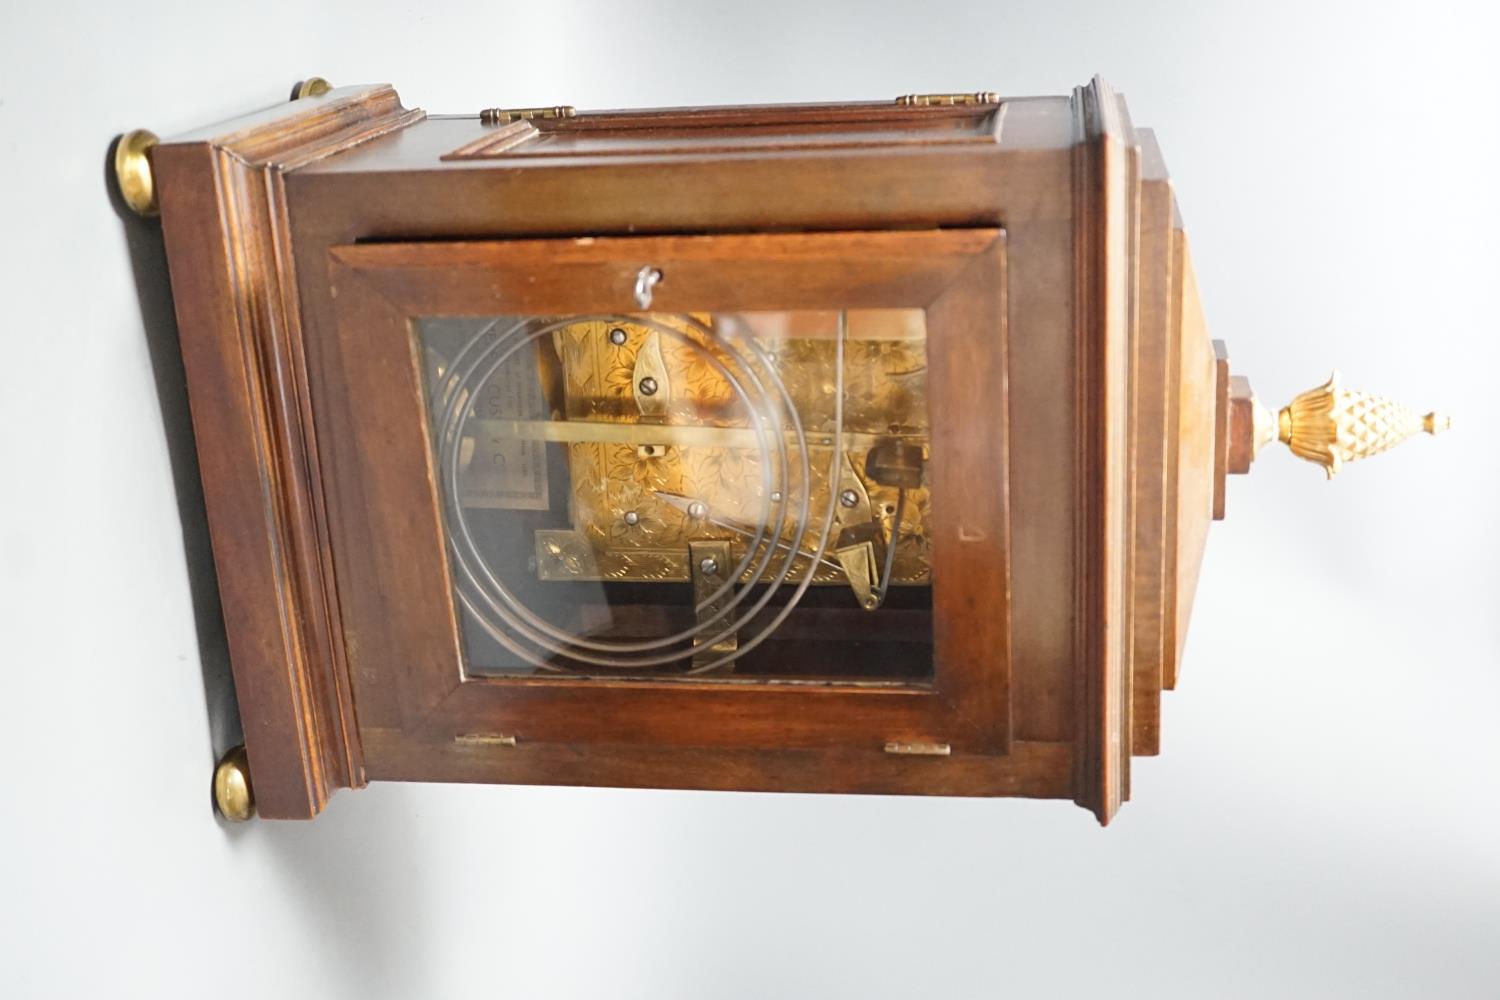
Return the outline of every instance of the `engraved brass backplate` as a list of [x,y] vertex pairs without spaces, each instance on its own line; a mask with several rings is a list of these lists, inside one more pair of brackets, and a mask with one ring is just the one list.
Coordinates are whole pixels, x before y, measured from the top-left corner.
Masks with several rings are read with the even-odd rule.
[[[925,330],[919,310],[850,311],[844,362],[844,449],[847,456],[830,497],[836,313],[757,313],[735,320],[748,323],[765,356],[757,375],[782,382],[803,426],[811,474],[810,484],[793,481],[784,499],[773,468],[768,492],[761,443],[771,435],[786,435],[791,466],[801,459],[787,422],[758,437],[729,377],[714,364],[716,347],[695,324],[667,314],[651,314],[652,326],[625,321],[583,321],[557,330],[550,339],[562,372],[561,397],[550,404],[561,420],[508,423],[505,433],[565,442],[571,483],[571,530],[548,529],[536,532],[537,574],[544,580],[690,581],[689,545],[758,525],[766,511],[785,501],[789,512],[764,573],[779,573],[796,530],[805,492],[808,524],[802,551],[814,551],[830,498],[839,512],[827,541],[829,554],[850,517],[876,525],[890,538],[898,488],[879,484],[865,473],[869,449],[891,439],[925,449],[927,437]],[[924,486],[909,491],[891,576],[895,585],[930,583],[929,500]],[[836,559],[817,564],[814,583],[846,583]],[[787,579],[800,580],[813,561],[796,556]],[[732,546],[735,562],[744,557],[747,541],[741,530]],[[856,495],[852,508],[837,503],[846,490]],[[711,329],[713,318],[697,315],[696,321]]]

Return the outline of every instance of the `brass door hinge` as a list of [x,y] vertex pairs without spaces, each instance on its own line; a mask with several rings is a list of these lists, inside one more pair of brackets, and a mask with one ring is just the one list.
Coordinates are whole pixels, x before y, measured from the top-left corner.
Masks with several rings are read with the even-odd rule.
[[952,753],[949,743],[927,742],[887,742],[884,747],[885,753],[896,755],[917,755],[948,756]]
[[997,94],[993,92],[976,92],[974,93],[942,94],[912,94],[899,96],[895,102],[898,106],[946,106],[991,105],[1000,103]]
[[522,120],[575,118],[576,112],[573,106],[554,106],[552,107],[520,108],[487,108],[480,111],[480,119],[483,124],[501,124]]
[[516,735],[504,734],[460,734],[455,736],[453,742],[460,745],[515,747],[518,741]]

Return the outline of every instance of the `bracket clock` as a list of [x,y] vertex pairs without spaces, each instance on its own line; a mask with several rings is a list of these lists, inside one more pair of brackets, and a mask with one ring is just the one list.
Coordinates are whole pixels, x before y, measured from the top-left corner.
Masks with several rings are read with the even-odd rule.
[[312,818],[336,790],[377,779],[1066,798],[1108,821],[1128,796],[1131,757],[1158,753],[1162,692],[1176,686],[1205,533],[1225,509],[1226,481],[1275,438],[1328,471],[1446,423],[1328,381],[1273,415],[1207,335],[1170,180],[1152,132],[1134,125],[1121,98],[1098,79],[1066,96],[917,95],[870,103],[588,111],[559,106],[439,116],[405,108],[392,88],[304,82],[289,102],[167,141],[131,132],[115,151],[121,192],[133,208],[161,215],[244,739],[216,771],[217,802],[228,817]]

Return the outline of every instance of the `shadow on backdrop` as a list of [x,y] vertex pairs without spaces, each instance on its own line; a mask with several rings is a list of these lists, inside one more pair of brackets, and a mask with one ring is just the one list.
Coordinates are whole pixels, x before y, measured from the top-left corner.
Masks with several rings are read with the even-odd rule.
[[[367,802],[340,795],[319,819],[308,822],[255,821],[230,825],[219,819],[249,864],[257,855],[279,870],[265,879],[265,890],[295,896],[310,925],[320,928],[326,960],[336,965],[341,980],[360,984],[362,996],[401,998],[418,995],[422,974],[421,935],[412,931],[411,920],[421,901],[421,881],[413,859],[418,856],[417,830],[408,811],[392,812],[390,796]],[[139,217],[124,204],[114,179],[113,158],[118,138],[109,145],[104,164],[106,191],[125,235],[162,421],[181,526],[213,757],[204,764],[205,817],[213,813],[210,776],[217,757],[243,740],[206,513],[162,231],[157,219]]]

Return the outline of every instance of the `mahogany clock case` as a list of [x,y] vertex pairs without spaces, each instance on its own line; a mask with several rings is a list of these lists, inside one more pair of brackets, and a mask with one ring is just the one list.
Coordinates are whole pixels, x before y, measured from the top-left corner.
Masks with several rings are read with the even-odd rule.
[[[1099,79],[1062,97],[935,96],[873,103],[575,113],[561,108],[432,117],[404,107],[391,87],[308,88],[300,99],[150,147],[148,179],[159,199],[207,510],[256,806],[266,818],[311,818],[335,790],[377,780],[512,782],[760,790],[1029,796],[1073,799],[1107,822],[1128,796],[1131,756],[1158,752],[1161,690],[1175,686],[1207,524],[1224,510],[1226,472],[1246,470],[1254,450],[1252,399],[1204,330],[1185,237],[1155,136],[1133,125],[1120,97]],[[515,594],[554,594],[553,612],[574,617],[565,655],[588,664],[592,641],[644,645],[642,629],[702,625],[722,597],[769,594],[778,571],[786,587],[764,606],[786,630],[697,632],[665,669],[561,669],[547,625],[486,629],[485,600],[525,624]],[[822,538],[817,560],[769,537],[747,544],[685,460],[706,447],[722,484],[751,434],[786,471],[722,493],[773,510],[799,488],[807,507],[787,522]],[[465,343],[486,352],[500,327],[521,331],[506,356],[530,365],[501,400],[496,366],[464,384]],[[764,421],[707,405],[721,384],[792,385]],[[875,372],[870,426],[825,411],[817,386],[857,414],[859,366],[887,356],[908,359]],[[504,552],[475,571],[454,535],[459,520]],[[616,389],[594,386],[594,360],[616,347],[630,352]],[[626,485],[640,498],[595,518],[585,485],[598,479],[612,504]],[[659,449],[683,457],[677,493],[655,480]],[[470,418],[520,437],[493,446],[459,428]],[[685,344],[723,372],[694,375],[673,348]],[[755,359],[736,361],[726,352],[736,323]],[[643,535],[643,523],[675,538],[672,553]],[[521,483],[492,476],[521,463],[534,471]],[[486,574],[522,581],[493,591]],[[740,571],[758,553],[763,576]]]

